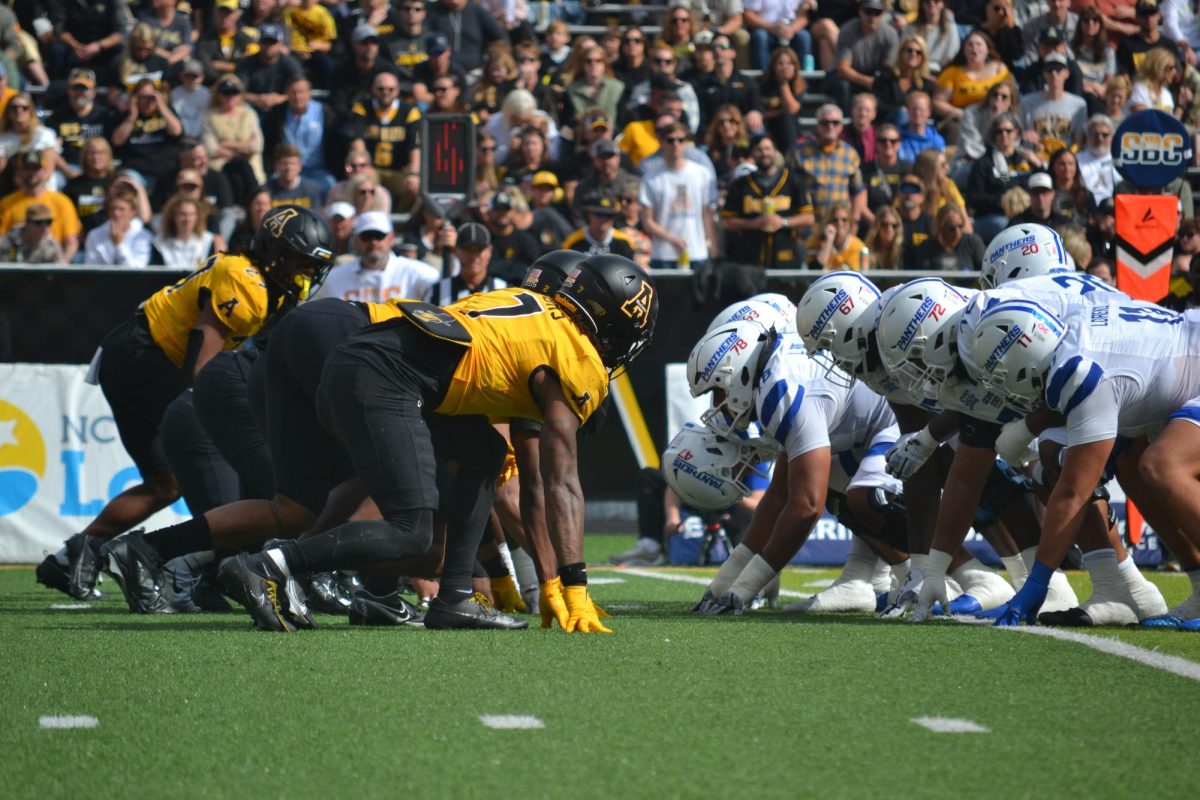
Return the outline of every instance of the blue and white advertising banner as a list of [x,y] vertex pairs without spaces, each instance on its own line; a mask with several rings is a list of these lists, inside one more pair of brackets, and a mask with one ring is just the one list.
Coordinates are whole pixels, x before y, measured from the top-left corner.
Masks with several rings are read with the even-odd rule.
[[[65,539],[92,520],[108,500],[139,481],[139,474],[121,444],[111,412],[99,387],[84,383],[85,365],[0,364],[0,563],[26,563],[40,561],[45,553],[57,550]],[[149,529],[178,523],[189,515],[182,500],[147,521]]]

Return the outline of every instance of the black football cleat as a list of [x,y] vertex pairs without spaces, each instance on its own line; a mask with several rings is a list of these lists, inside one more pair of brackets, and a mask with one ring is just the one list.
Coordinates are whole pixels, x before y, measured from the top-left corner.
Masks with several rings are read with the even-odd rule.
[[311,609],[318,613],[341,616],[351,609],[352,605],[351,598],[336,581],[334,573],[326,572],[320,572],[308,576],[306,583],[306,591]]
[[424,616],[418,608],[402,598],[398,591],[382,597],[373,595],[365,590],[360,590],[354,596],[349,612],[349,621],[352,626],[395,626],[424,628]]
[[512,630],[524,629],[528,627],[527,620],[504,614],[494,609],[482,594],[476,593],[472,598],[452,604],[446,602],[440,597],[434,598],[425,614],[425,627],[429,629],[489,629]]
[[59,563],[55,556],[52,554],[47,556],[35,569],[35,575],[38,583],[67,595],[71,596],[68,568]]
[[1052,627],[1094,627],[1094,622],[1085,610],[1079,607],[1075,607],[1061,611],[1043,612],[1037,618],[1038,623],[1044,625]]
[[164,595],[161,576],[162,566],[157,551],[145,541],[143,530],[126,532],[104,544],[99,551],[100,560],[106,572],[114,578],[122,590],[130,611],[134,613],[176,613],[176,609],[170,604]]
[[296,626],[290,622],[284,612],[286,580],[263,554],[239,554],[222,561],[218,570],[218,578],[226,593],[242,605],[250,614],[256,627],[269,631],[290,633],[295,632]]
[[69,585],[68,592],[74,599],[87,600],[93,597],[101,566],[99,551],[104,542],[99,538],[80,533],[69,538],[66,543],[67,556],[69,561],[68,572]]

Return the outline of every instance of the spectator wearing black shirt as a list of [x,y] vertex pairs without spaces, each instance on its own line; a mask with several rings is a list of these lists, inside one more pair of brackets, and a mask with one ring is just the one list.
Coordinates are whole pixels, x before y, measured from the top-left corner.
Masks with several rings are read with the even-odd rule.
[[426,25],[427,9],[425,0],[397,0],[396,9],[398,21],[395,31],[385,39],[385,49],[388,56],[399,71],[403,78],[410,81],[414,80],[416,67],[429,59],[426,47],[426,39],[428,31]]
[[1167,49],[1174,54],[1178,63],[1185,63],[1177,44],[1161,31],[1162,17],[1158,0],[1139,0],[1135,7],[1138,33],[1121,39],[1116,51],[1117,73],[1132,77],[1136,75],[1147,52],[1155,47]]
[[626,233],[615,229],[614,224],[618,210],[617,196],[607,189],[598,188],[581,197],[580,201],[585,212],[586,222],[584,226],[568,235],[562,245],[563,249],[573,250],[593,255],[610,253],[633,259],[635,254],[634,244]]
[[48,4],[49,18],[52,25],[54,40],[50,47],[50,78],[63,79],[75,66],[86,66],[95,70],[108,64],[116,55],[123,41],[130,17],[127,0],[110,0],[104,4],[87,0],[60,0]]
[[158,30],[146,23],[141,22],[134,26],[127,44],[111,62],[106,83],[110,103],[117,105],[118,96],[132,92],[135,85],[140,81],[147,78],[153,81],[156,86],[162,87],[167,76],[169,65],[166,59],[157,53]]
[[152,207],[160,210],[176,190],[178,174],[186,170],[196,172],[201,178],[201,195],[215,211],[209,215],[208,221],[210,229],[221,234],[225,241],[231,240],[239,215],[234,206],[234,192],[229,178],[222,172],[211,168],[209,152],[201,141],[185,137],[181,141],[177,161],[177,168],[168,174],[164,174],[150,196]]
[[899,130],[895,125],[888,123],[878,126],[875,142],[875,158],[864,165],[862,171],[863,180],[867,188],[867,209],[863,215],[863,222],[868,225],[874,221],[874,213],[879,207],[893,204],[897,195],[897,189],[901,181],[912,169],[912,162],[899,158],[899,148],[901,137]]
[[626,27],[622,35],[619,57],[613,67],[615,76],[628,87],[635,86],[649,80],[651,75],[650,65],[647,57],[649,44],[646,34],[635,24]]
[[784,164],[783,156],[769,136],[759,136],[750,149],[756,170],[733,181],[729,189],[721,215],[721,228],[734,235],[727,238],[726,251],[729,260],[739,264],[760,267],[801,267],[805,260],[805,248],[797,233],[814,224],[813,204],[802,176]]
[[924,199],[924,187],[919,177],[909,174],[902,179],[898,187],[898,194],[895,206],[902,220],[905,240],[903,262],[907,268],[912,266],[916,251],[933,233],[933,220],[923,211]]
[[381,53],[380,37],[377,30],[368,23],[362,23],[351,32],[349,46],[334,70],[332,82],[331,104],[334,109],[348,109],[355,98],[362,94],[369,92],[372,81],[379,72],[391,69],[389,62]]
[[973,233],[965,233],[966,218],[964,210],[953,204],[947,204],[938,211],[934,234],[917,247],[911,264],[905,264],[917,269],[952,271],[968,271],[977,269],[983,260],[985,247],[979,236]]
[[59,138],[62,144],[61,153],[56,155],[56,169],[70,180],[82,174],[81,159],[85,141],[94,138],[109,138],[116,123],[115,113],[104,103],[96,101],[96,77],[92,70],[85,68],[76,68],[69,74],[67,100],[49,116],[46,124]]
[[517,215],[527,215],[529,210],[525,199],[515,187],[502,187],[491,200],[486,217],[486,223],[491,237],[492,253],[489,272],[504,279],[509,284],[519,284],[530,266],[541,254],[541,249],[537,241],[532,235],[516,226]]
[[475,293],[496,290],[508,286],[504,280],[489,273],[489,265],[493,252],[492,241],[487,227],[477,222],[466,222],[457,229],[453,255],[458,267],[457,275],[439,281],[431,291],[429,302],[439,305],[447,305]]
[[272,152],[274,173],[267,183],[267,187],[271,194],[273,206],[293,204],[319,211],[322,207],[324,192],[318,183],[301,175],[302,168],[301,153],[293,144],[281,143]]
[[205,69],[205,82],[210,84],[223,75],[234,73],[242,60],[259,52],[258,31],[242,24],[242,11],[238,0],[216,0],[211,24],[205,25],[203,33],[196,46],[195,55]]
[[572,232],[573,227],[567,219],[569,212],[565,204],[565,195],[555,173],[547,170],[534,174],[531,191],[533,219],[528,231],[538,242],[543,253],[560,248],[563,240]]
[[105,203],[107,185],[114,172],[112,148],[106,138],[96,137],[87,139],[81,150],[80,173],[66,184],[63,191],[75,205],[86,234],[106,221]]
[[500,24],[480,6],[467,0],[443,0],[428,9],[427,28],[446,37],[450,45],[455,65],[465,72],[469,72],[481,66],[483,55],[492,44],[499,41],[508,41],[508,35]]
[[585,221],[583,209],[580,198],[589,195],[597,189],[604,189],[616,195],[623,181],[631,177],[631,173],[621,167],[621,154],[616,145],[611,139],[597,139],[591,146],[592,171],[581,179],[575,187],[573,209],[575,220],[580,223]]
[[1092,248],[1093,258],[1100,257],[1106,258],[1115,263],[1116,258],[1115,231],[1115,202],[1111,196],[1102,201],[1093,212],[1086,230],[1086,236],[1088,243]]
[[394,5],[386,0],[359,0],[359,2],[346,4],[351,8],[343,15],[337,17],[337,40],[335,44],[335,53],[348,49],[354,31],[363,25],[369,25],[375,29],[382,45],[386,48],[386,43],[391,42],[403,26],[403,15],[400,10],[407,0],[396,0]]
[[736,53],[729,35],[719,34],[714,37],[712,45],[716,58],[716,64],[713,72],[703,78],[696,86],[701,115],[700,130],[706,130],[718,107],[728,104],[734,105],[740,111],[748,131],[756,132],[762,129],[764,104],[756,82],[735,68]]
[[1034,223],[1056,228],[1072,224],[1071,219],[1055,210],[1055,192],[1051,176],[1043,171],[1029,176],[1027,188],[1030,198],[1030,207],[1008,221],[1010,225]]
[[136,171],[148,191],[152,191],[158,178],[175,163],[183,125],[171,108],[169,102],[161,91],[155,88],[154,82],[147,78],[138,82],[132,91],[128,115],[115,128],[112,135],[115,152],[121,160],[123,169]]
[[399,78],[392,72],[385,71],[377,74],[373,80],[370,95],[362,97],[352,105],[350,116],[345,125],[345,138],[351,142],[351,149],[362,149],[371,154],[372,164],[378,173],[379,179],[393,194],[412,193],[415,187],[405,187],[405,171],[414,176],[419,174],[418,152],[415,147],[416,129],[421,113],[417,107],[401,100]]
[[290,78],[303,73],[299,62],[289,54],[285,39],[286,35],[282,26],[270,22],[258,28],[260,49],[256,54],[245,57],[238,64],[237,73],[246,88],[246,100],[263,114],[286,100],[284,90]]
[[466,85],[466,71],[453,60],[453,51],[448,38],[439,33],[430,33],[426,41],[426,47],[429,58],[419,64],[413,69],[412,90],[415,100],[419,103],[431,104],[434,100],[433,91],[435,81],[442,78],[453,77],[461,88]]

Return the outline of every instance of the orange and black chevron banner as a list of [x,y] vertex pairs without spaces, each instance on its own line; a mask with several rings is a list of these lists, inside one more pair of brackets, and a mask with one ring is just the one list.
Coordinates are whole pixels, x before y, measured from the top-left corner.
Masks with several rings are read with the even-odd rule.
[[1156,303],[1168,295],[1174,242],[1179,222],[1178,197],[1171,195],[1117,195],[1115,200],[1117,260],[1117,287],[1135,299]]

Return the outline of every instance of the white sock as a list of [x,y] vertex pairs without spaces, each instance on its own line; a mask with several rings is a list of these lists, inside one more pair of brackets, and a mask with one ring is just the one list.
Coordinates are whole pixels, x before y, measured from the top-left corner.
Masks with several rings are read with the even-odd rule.
[[887,593],[891,588],[891,566],[881,558],[876,557],[873,571],[870,581],[876,594]]
[[519,590],[524,591],[531,588],[537,588],[539,584],[535,565],[531,556],[524,548],[519,548],[511,552],[512,564]]
[[834,584],[843,583],[850,580],[871,580],[877,563],[879,559],[866,543],[859,536],[852,536],[851,545],[843,571]]
[[1028,576],[1028,568],[1020,555],[1015,556],[1001,557],[1001,560],[1004,565],[1009,576],[1010,582],[1016,590],[1020,590]]
[[[946,576],[948,569],[953,557],[951,553],[946,552],[935,549],[931,549],[925,560],[925,566],[923,572],[924,576]],[[972,559],[955,570],[956,575],[961,570],[968,568],[972,563],[982,567],[975,559]]]
[[888,599],[889,603],[894,602],[900,590],[907,578],[908,573],[911,567],[911,557],[901,562],[890,566],[891,578]]
[[909,573],[916,571],[923,577],[928,566],[929,554],[914,553],[910,555],[910,564]]
[[265,556],[271,560],[278,568],[285,578],[291,578],[291,573],[281,548],[275,548],[265,552]]
[[717,574],[713,579],[708,588],[712,595],[718,599],[724,596],[745,567],[756,554],[743,544],[739,544],[721,566]]
[[731,586],[730,591],[738,595],[744,604],[748,604],[776,575],[776,570],[757,553],[745,567]]
[[1114,548],[1102,548],[1083,554],[1081,563],[1091,577],[1093,588],[1088,603],[1121,599],[1125,593],[1125,583],[1119,571]]

